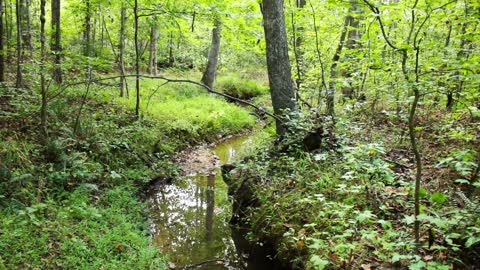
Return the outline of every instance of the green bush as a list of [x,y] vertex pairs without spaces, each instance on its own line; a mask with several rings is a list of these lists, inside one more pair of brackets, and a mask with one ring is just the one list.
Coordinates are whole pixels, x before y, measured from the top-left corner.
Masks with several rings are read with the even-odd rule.
[[223,77],[219,78],[217,85],[217,88],[221,90],[226,94],[242,99],[251,99],[258,96],[264,95],[268,93],[268,87],[263,86],[257,83],[256,81],[243,78],[240,78],[232,76]]

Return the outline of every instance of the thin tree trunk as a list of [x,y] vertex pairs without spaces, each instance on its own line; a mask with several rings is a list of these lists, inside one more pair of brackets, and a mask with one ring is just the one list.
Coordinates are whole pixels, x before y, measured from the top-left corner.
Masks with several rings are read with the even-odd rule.
[[170,32],[169,41],[169,57],[168,64],[169,62],[169,67],[173,67],[175,63],[175,58],[173,52],[173,32]]
[[215,26],[212,31],[212,41],[209,54],[208,56],[208,60],[206,68],[201,80],[203,83],[213,89],[213,87],[215,80],[219,54],[221,41],[221,22],[218,18],[215,21]]
[[91,15],[90,0],[85,0],[85,19],[84,28],[85,26],[84,33],[84,39],[83,37],[84,43],[84,56],[90,56],[91,52],[90,36],[91,34]]
[[[415,237],[415,242],[418,248],[420,237],[420,221],[418,217],[420,213],[420,189],[422,173],[422,165],[421,156],[417,142],[416,133],[416,122],[415,117],[416,111],[420,97],[420,92],[418,86],[414,86],[413,93],[414,91],[414,99],[410,111],[408,121],[408,125],[410,141],[412,149],[415,159],[416,166],[415,185],[415,193],[414,195],[415,207],[414,211],[415,215],[414,231]],[[418,85],[419,81],[419,56],[420,48],[416,47],[415,50],[416,54],[416,58],[415,73],[416,79],[415,81]]]
[[[297,27],[295,20],[295,14],[292,10],[291,15],[292,32],[293,38],[293,48],[294,52],[296,69],[297,73],[296,86],[297,92],[300,90],[304,75],[305,75],[304,66],[303,52],[302,47],[303,39],[302,34],[303,30],[303,26]],[[304,8],[306,4],[306,0],[296,0],[296,8],[300,9]],[[298,101],[298,94],[297,99]]]
[[[287,36],[285,27],[284,10],[283,0],[264,0],[262,5],[263,21],[266,44],[267,46],[266,51],[267,65],[272,103],[275,114],[280,117],[288,111],[295,111],[297,108],[293,84],[291,69],[288,52]],[[287,131],[283,123],[277,119],[276,124],[276,128],[277,136],[283,137]]]
[[[124,76],[126,75],[124,58],[125,54],[125,34],[126,14],[126,10],[124,2],[122,2],[121,13],[121,25],[120,30],[119,51],[119,67],[121,75]],[[126,79],[127,78],[124,77],[120,78],[120,97],[123,97],[125,93],[126,85]]]
[[327,114],[333,116],[334,114],[334,107],[335,87],[337,75],[337,70],[336,70],[340,57],[342,51],[344,46],[348,30],[349,24],[350,26],[351,16],[347,15],[345,18],[343,28],[337,48],[332,60],[332,64],[330,70],[330,77],[329,86],[327,90],[326,96]]
[[20,0],[16,0],[16,8],[17,30],[17,60],[16,81],[16,88],[21,88],[23,84],[22,71],[22,34],[21,13],[21,9]]
[[136,81],[136,100],[135,113],[137,117],[138,118],[140,114],[140,76],[139,78],[140,70],[140,51],[138,39],[139,24],[138,7],[138,0],[135,0],[134,9],[134,25],[135,31],[134,35],[135,45],[135,59]]
[[153,75],[157,75],[157,58],[158,30],[155,16],[154,19],[153,17],[154,22],[151,28],[150,46],[149,63],[149,73]]
[[45,65],[46,47],[45,24],[46,23],[45,12],[46,0],[41,0],[40,5],[40,20],[41,24],[40,31],[40,41],[41,45],[40,68],[41,92],[41,109],[40,113],[41,119],[41,131],[43,135],[46,144],[47,141],[47,112],[48,104],[46,84],[45,75]]
[[3,17],[4,11],[3,13],[4,8],[4,4],[3,0],[0,0],[0,82],[4,82],[5,80],[4,74],[5,74],[5,60],[4,41],[4,28]]
[[53,70],[53,78],[55,82],[59,84],[62,83],[61,59],[62,50],[61,43],[61,23],[60,25],[61,20],[60,15],[61,17],[61,0],[52,0],[51,5],[51,14],[52,18],[51,25],[52,32],[51,41],[51,48],[54,55],[54,59],[55,66]]

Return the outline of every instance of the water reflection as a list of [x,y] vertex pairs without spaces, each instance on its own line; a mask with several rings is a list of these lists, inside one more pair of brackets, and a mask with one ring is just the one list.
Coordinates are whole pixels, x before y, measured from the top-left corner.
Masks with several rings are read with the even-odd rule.
[[[200,269],[275,269],[268,265],[269,260],[259,253],[257,258],[248,258],[249,249],[238,233],[232,239],[232,230],[228,222],[231,216],[231,205],[228,199],[228,188],[221,177],[219,168],[207,174],[199,174],[181,178],[174,181],[174,184],[159,186],[150,199],[152,207],[153,219],[152,229],[155,244],[161,248],[163,254],[168,254],[170,261],[180,268],[184,266],[207,261],[218,260],[218,264],[214,261],[202,265]],[[250,138],[236,138],[219,145],[214,149],[222,164],[232,162],[238,152],[243,146],[251,143]],[[257,259],[263,263],[256,263]]]

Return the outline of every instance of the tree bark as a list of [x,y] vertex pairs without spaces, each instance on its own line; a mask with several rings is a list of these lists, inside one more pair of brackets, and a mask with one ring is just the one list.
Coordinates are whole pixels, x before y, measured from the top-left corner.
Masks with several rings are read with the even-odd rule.
[[[266,43],[266,53],[268,74],[273,108],[276,115],[281,116],[289,111],[294,111],[298,108],[296,104],[291,69],[288,52],[287,37],[285,26],[284,11],[284,5],[283,0],[264,0],[262,6],[263,20]],[[282,122],[277,119],[276,127],[277,136],[282,137],[287,132],[286,128]]]
[[152,27],[151,25],[150,41],[150,45],[149,66],[149,73],[153,75],[157,75],[157,51],[158,45],[157,47],[158,41],[158,37],[159,35],[155,16],[153,19],[154,21]]
[[90,42],[91,32],[91,13],[90,0],[85,0],[85,19],[84,28],[85,26],[83,39],[84,41],[84,56],[90,56],[91,52],[91,46]]
[[125,95],[126,85],[126,78],[122,77],[126,75],[125,66],[124,55],[125,57],[125,35],[126,13],[126,8],[124,2],[122,2],[121,11],[121,20],[119,47],[119,66],[120,72],[122,76],[120,81],[120,97],[122,97]]
[[4,6],[3,0],[0,0],[0,83],[3,82],[4,82],[5,78],[4,76],[5,72],[5,62],[4,43],[4,31],[3,16],[4,12],[3,11]]
[[59,84],[62,83],[61,59],[62,50],[61,41],[61,23],[60,25],[61,20],[60,15],[61,17],[61,0],[52,0],[51,5],[51,14],[52,18],[51,25],[52,32],[51,41],[51,48],[54,55],[54,61],[55,65],[53,71],[53,78],[55,82]]
[[218,58],[220,49],[221,37],[221,23],[219,19],[215,19],[215,26],[212,31],[212,41],[209,54],[208,56],[208,60],[206,68],[201,80],[203,83],[213,89],[214,81],[215,83],[216,72],[218,64]]
[[16,88],[20,88],[23,86],[22,69],[22,33],[21,14],[22,11],[21,8],[20,0],[16,0],[16,8],[17,30],[17,57],[16,78]]
[[[295,20],[295,15],[293,10],[291,16],[292,29],[293,39],[293,43],[296,69],[297,73],[296,86],[297,94],[300,90],[301,85],[305,74],[304,65],[304,53],[302,47],[303,39],[302,34],[305,27],[301,26],[297,27]],[[306,0],[296,0],[296,8],[300,9],[304,8],[306,4]],[[297,98],[298,101],[298,95]]]
[[344,46],[348,30],[349,24],[350,26],[351,16],[347,15],[345,18],[343,28],[337,48],[332,60],[332,64],[330,70],[330,77],[329,86],[327,90],[326,96],[327,114],[333,117],[334,113],[334,109],[335,87],[335,81],[337,77],[337,72],[336,68],[338,64],[339,59]]
[[46,137],[47,139],[47,113],[48,101],[45,76],[45,63],[46,47],[45,24],[46,20],[45,16],[45,12],[46,0],[41,0],[40,5],[40,20],[41,24],[40,35],[41,50],[40,67],[41,91],[41,107],[40,111],[41,123],[41,131],[45,141],[45,143],[47,142]]
[[134,9],[134,27],[135,53],[135,59],[136,81],[136,100],[135,113],[137,117],[137,119],[140,115],[140,76],[139,78],[140,70],[140,51],[138,39],[139,24],[138,7],[138,0],[135,0]]
[[33,49],[31,30],[31,26],[30,11],[31,0],[22,0],[23,7],[22,8],[22,21],[23,27],[21,28],[27,31],[22,31],[22,36],[23,42],[22,42],[24,49],[24,54],[26,50],[31,57]]

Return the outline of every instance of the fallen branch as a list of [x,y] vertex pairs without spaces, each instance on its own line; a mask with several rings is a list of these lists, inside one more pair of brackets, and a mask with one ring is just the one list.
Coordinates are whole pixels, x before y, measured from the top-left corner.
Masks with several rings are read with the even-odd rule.
[[213,260],[208,260],[193,264],[184,266],[181,268],[178,269],[187,269],[196,268],[201,266],[205,264],[212,263],[216,263],[220,262],[224,264],[228,262],[227,260],[221,259],[211,259]]
[[218,95],[226,98],[230,100],[238,102],[249,106],[255,109],[262,114],[267,115],[282,123],[284,122],[281,118],[271,113],[252,103],[242,99],[238,98],[232,96],[215,90],[204,84],[200,82],[195,81],[186,79],[173,79],[162,76],[138,75],[118,75],[116,76],[107,77],[83,81],[70,83],[62,86],[60,90],[49,98],[49,101],[57,97],[63,93],[67,89],[74,86],[81,85],[89,83],[99,83],[104,81],[116,79],[121,78],[129,78],[136,77],[150,79],[158,79],[166,81],[163,85],[170,83],[188,83],[196,85],[204,88],[210,93]]

